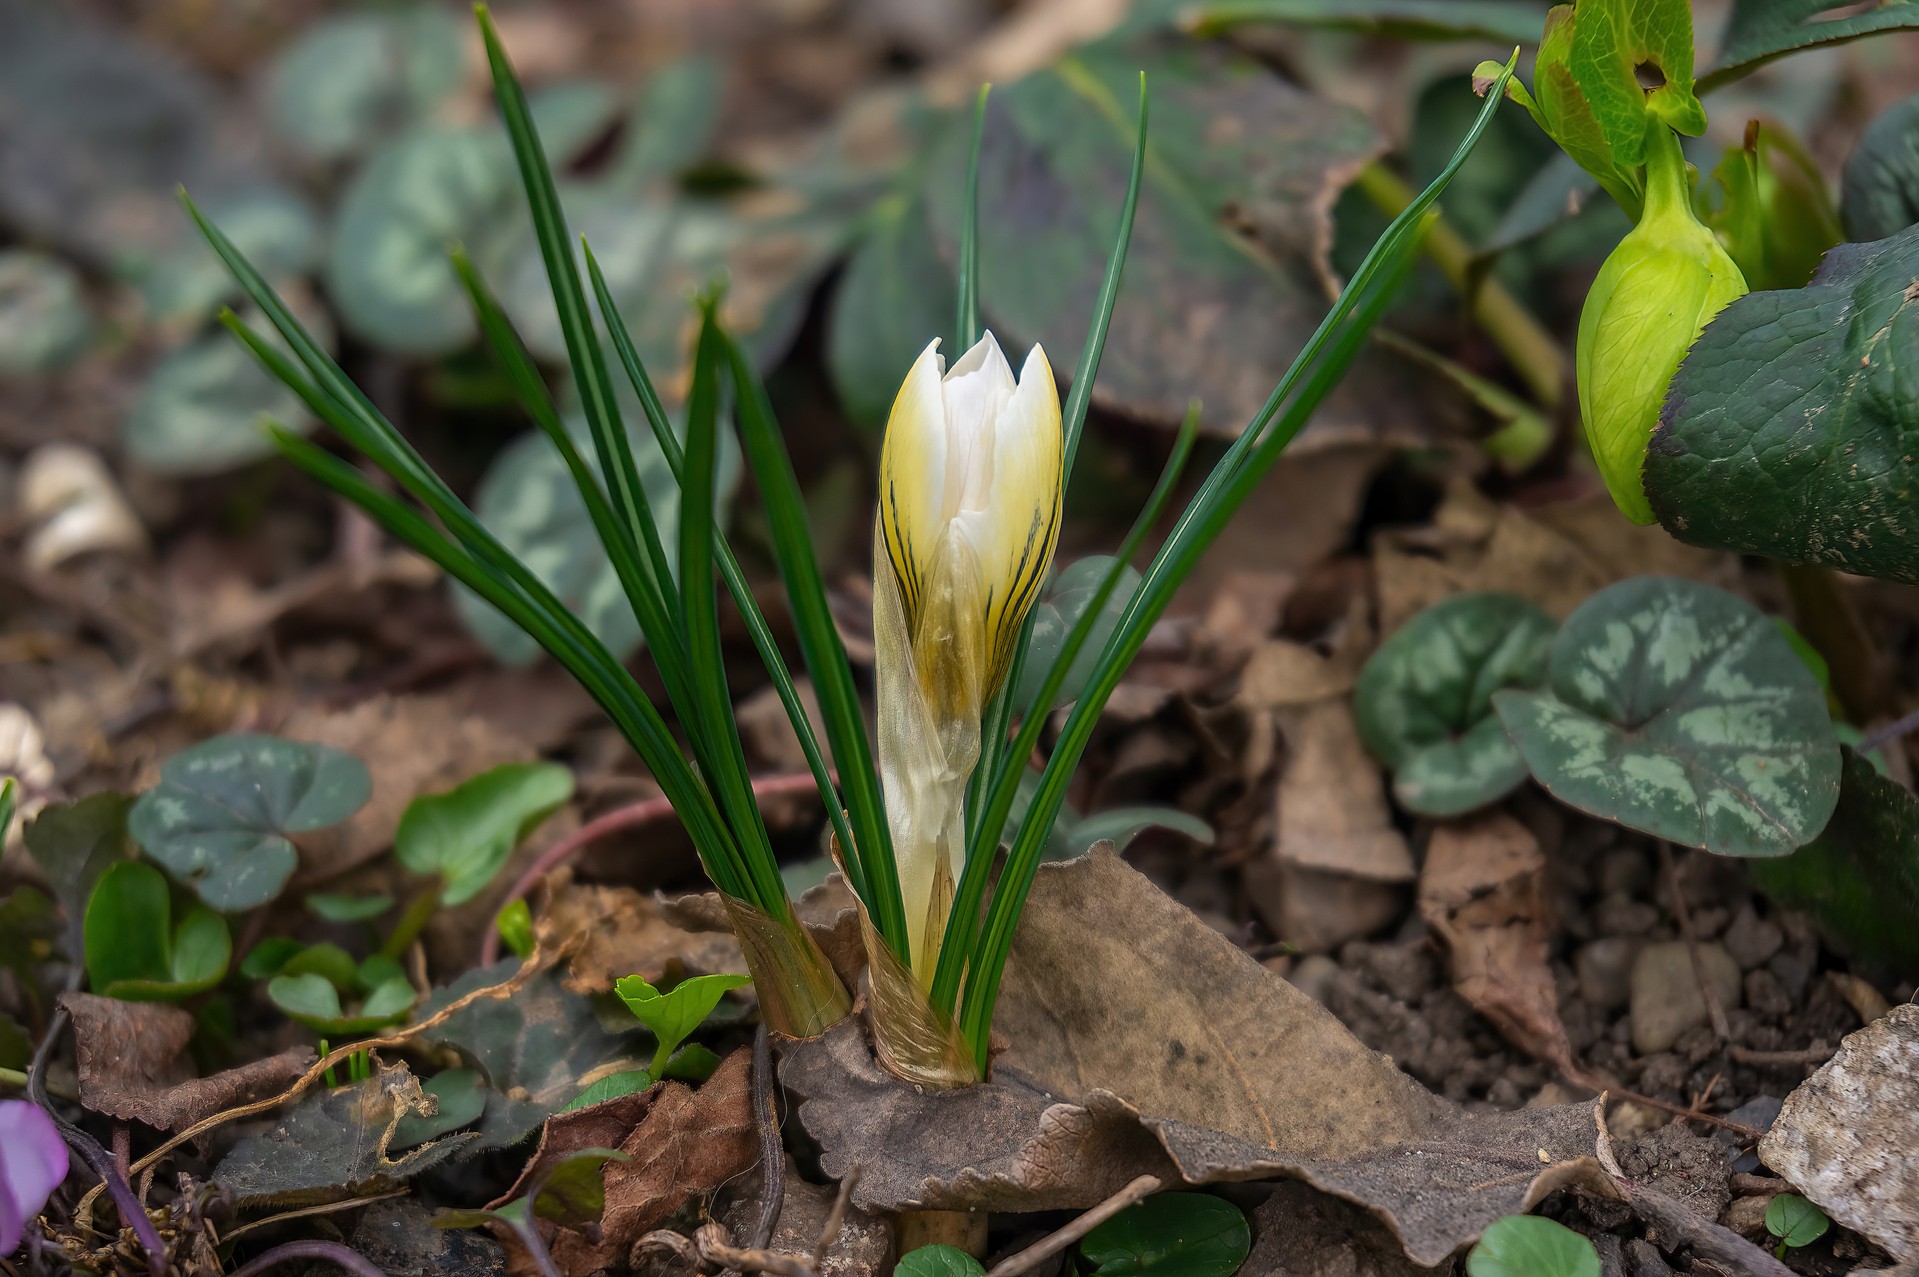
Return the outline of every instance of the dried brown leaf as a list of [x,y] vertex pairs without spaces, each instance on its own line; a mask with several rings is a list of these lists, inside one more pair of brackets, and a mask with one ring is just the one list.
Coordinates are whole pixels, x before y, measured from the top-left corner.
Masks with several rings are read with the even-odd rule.
[[1499,1115],[1463,1115],[1358,1042],[1329,1012],[1268,971],[1105,849],[1041,871],[1020,929],[996,1027],[1011,1043],[987,1085],[923,1093],[880,1069],[856,1023],[786,1048],[781,1078],[802,1097],[799,1118],[822,1147],[822,1168],[834,1176],[862,1167],[854,1202],[874,1211],[915,1207],[1017,1211],[1088,1208],[1143,1173],[1193,1184],[1292,1175],[1366,1207],[1393,1227],[1416,1262],[1437,1264],[1491,1221],[1535,1202],[1555,1169],[1591,1153],[1594,1128],[1584,1105]]
[[545,900],[538,912],[538,930],[542,943],[571,942],[564,984],[574,992],[587,995],[609,992],[619,978],[637,974],[652,983],[691,975],[745,971],[744,958],[730,931],[685,928],[677,915],[656,898],[628,887],[574,883],[570,870],[562,869],[544,879]]
[[1274,710],[1290,755],[1278,784],[1276,856],[1287,864],[1386,883],[1410,882],[1417,872],[1408,846],[1393,821],[1381,771],[1361,741],[1350,703],[1343,697]]
[[549,1173],[574,1154],[590,1149],[618,1148],[628,1138],[650,1110],[664,1083],[582,1108],[558,1113],[545,1120],[535,1151],[511,1187],[487,1206],[494,1210],[530,1191],[534,1181]]
[[196,1027],[192,1015],[179,1007],[158,1003],[133,1003],[73,991],[58,1000],[74,1021],[80,1101],[91,1110],[170,1131],[178,1131],[212,1114],[284,1089],[303,1074],[316,1057],[311,1047],[297,1045],[268,1058],[199,1078],[185,1049]]

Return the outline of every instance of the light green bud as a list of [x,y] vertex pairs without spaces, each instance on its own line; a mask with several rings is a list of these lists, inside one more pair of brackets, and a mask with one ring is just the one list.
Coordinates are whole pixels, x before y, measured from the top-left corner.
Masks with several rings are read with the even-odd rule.
[[1693,215],[1687,169],[1675,134],[1656,120],[1648,127],[1644,207],[1640,220],[1606,260],[1585,300],[1578,331],[1576,362],[1579,402],[1589,444],[1615,503],[1634,523],[1651,524],[1655,519],[1644,492],[1642,471],[1648,443],[1656,426],[1669,383],[1701,330],[1723,307],[1749,290],[1743,275],[1712,232]]

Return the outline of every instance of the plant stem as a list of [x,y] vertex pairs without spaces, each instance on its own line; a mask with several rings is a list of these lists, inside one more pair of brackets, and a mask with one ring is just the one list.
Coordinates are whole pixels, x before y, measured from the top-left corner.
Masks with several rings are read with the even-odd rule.
[[415,941],[440,907],[440,885],[437,878],[433,883],[414,895],[381,949],[383,956],[398,960]]
[[[1538,404],[1551,411],[1563,400],[1568,378],[1567,362],[1561,346],[1511,292],[1490,277],[1475,282],[1469,278],[1475,251],[1438,212],[1433,213],[1424,243],[1425,251],[1467,301],[1469,313],[1506,356]],[[1399,177],[1377,161],[1363,168],[1357,180],[1358,188],[1388,217],[1396,216],[1411,204],[1415,194]]]
[[1823,566],[1775,564],[1776,571],[1790,598],[1794,623],[1827,662],[1832,689],[1852,722],[1864,724],[1887,709],[1884,665],[1856,610],[1850,592],[1832,570]]

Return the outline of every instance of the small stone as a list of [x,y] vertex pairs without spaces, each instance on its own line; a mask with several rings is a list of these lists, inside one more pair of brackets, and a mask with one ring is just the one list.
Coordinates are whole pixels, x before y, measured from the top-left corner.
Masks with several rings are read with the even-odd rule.
[[1626,1241],[1624,1245],[1625,1266],[1628,1277],[1672,1277],[1673,1270],[1665,1261],[1663,1256],[1656,1246],[1642,1238],[1634,1238]]
[[1762,966],[1782,948],[1785,940],[1784,933],[1778,925],[1762,918],[1748,905],[1740,909],[1722,938],[1722,944],[1743,970],[1751,971]]
[[1617,1010],[1626,1006],[1631,994],[1631,973],[1634,961],[1641,946],[1639,941],[1629,936],[1607,936],[1584,945],[1575,953],[1574,964],[1580,996],[1591,1005],[1602,1010]]
[[1721,1226],[1750,1239],[1766,1235],[1765,1216],[1771,1199],[1765,1196],[1749,1196],[1733,1199],[1719,1220]]
[[1324,1005],[1332,983],[1340,972],[1339,964],[1332,958],[1323,954],[1308,954],[1298,959],[1289,977],[1294,986]]
[[1601,1277],[1626,1277],[1622,1240],[1615,1233],[1601,1232],[1589,1237],[1599,1258]]
[[1749,1008],[1765,1019],[1777,1021],[1790,1014],[1793,1004],[1782,983],[1771,971],[1763,968],[1747,972],[1744,982],[1746,1004]]
[[1652,903],[1615,892],[1603,898],[1593,909],[1595,927],[1603,935],[1638,936],[1651,931],[1659,923],[1660,911]]
[[[1709,1022],[1709,1013],[1687,944],[1680,940],[1647,945],[1638,955],[1632,968],[1630,997],[1633,1046],[1641,1056],[1650,1056],[1671,1049],[1687,1029]],[[1742,975],[1737,965],[1721,946],[1710,944],[1698,946],[1701,965],[1723,1008],[1736,1007],[1742,992]]]
[[1765,964],[1765,968],[1778,980],[1792,1004],[1796,1005],[1804,999],[1815,967],[1816,947],[1807,953],[1808,946],[1795,945],[1776,954]]

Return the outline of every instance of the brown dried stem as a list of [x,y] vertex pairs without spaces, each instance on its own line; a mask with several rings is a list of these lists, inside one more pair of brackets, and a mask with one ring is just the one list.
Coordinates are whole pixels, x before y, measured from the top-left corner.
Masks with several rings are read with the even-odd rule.
[[1035,1244],[1003,1260],[988,1272],[986,1277],[1016,1277],[1069,1247],[1102,1223],[1161,1188],[1163,1183],[1157,1176],[1145,1175],[1135,1179],[1115,1194]]

